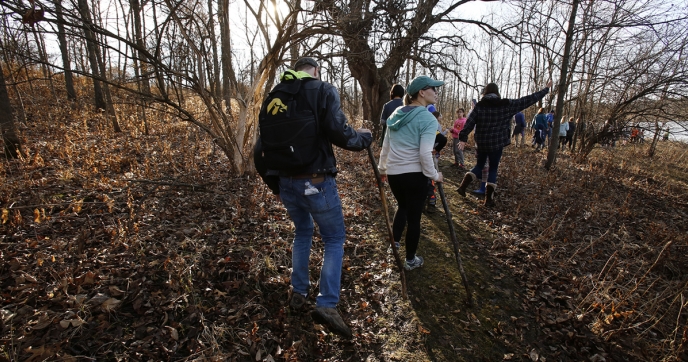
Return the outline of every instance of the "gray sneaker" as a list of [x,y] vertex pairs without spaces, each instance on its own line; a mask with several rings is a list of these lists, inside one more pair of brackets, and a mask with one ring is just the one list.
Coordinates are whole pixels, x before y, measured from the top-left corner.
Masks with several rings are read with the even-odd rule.
[[352,338],[352,333],[350,329],[344,322],[336,309],[337,308],[332,308],[316,307],[311,314],[311,315],[315,323],[321,324],[327,327],[330,332],[334,333],[347,338]]
[[296,310],[300,310],[305,305],[307,300],[305,296],[304,296],[299,293],[294,292],[291,299],[290,304],[291,307]]
[[422,257],[416,255],[412,261],[410,261],[406,260],[404,266],[406,270],[412,270],[416,268],[418,268],[422,266],[424,261]]

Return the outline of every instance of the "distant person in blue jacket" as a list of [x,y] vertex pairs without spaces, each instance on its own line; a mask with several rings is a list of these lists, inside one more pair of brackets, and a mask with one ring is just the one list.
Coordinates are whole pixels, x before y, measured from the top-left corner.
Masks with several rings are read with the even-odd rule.
[[555,111],[551,110],[547,115],[547,126],[546,137],[545,142],[546,140],[546,144],[548,147],[551,141],[553,127]]
[[521,140],[520,145],[523,146],[524,142],[526,125],[525,116],[522,111],[517,113],[514,117],[515,124],[512,136],[514,138],[516,147],[519,147],[518,139],[520,135]]
[[544,108],[540,108],[534,119],[533,123],[535,143],[536,147],[536,151],[538,151],[545,148],[545,143],[547,131],[547,117],[545,114]]
[[381,114],[380,121],[382,128],[382,134],[380,138],[380,145],[382,145],[387,126],[386,122],[388,117],[392,115],[395,109],[403,105],[403,99],[405,92],[404,87],[398,84],[395,84],[390,91],[390,100],[383,106],[383,110]]

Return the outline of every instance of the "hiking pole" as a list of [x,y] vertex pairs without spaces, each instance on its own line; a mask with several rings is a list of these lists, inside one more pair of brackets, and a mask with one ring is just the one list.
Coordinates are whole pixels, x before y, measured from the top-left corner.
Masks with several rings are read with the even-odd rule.
[[[438,189],[447,221],[453,245],[454,252],[467,296],[467,303],[469,306],[473,305],[472,296],[469,287],[467,278],[463,267],[459,250],[459,246],[454,227],[450,210],[443,188],[443,182],[436,182],[437,189]],[[439,172],[438,162],[437,158],[433,155],[435,167]]]
[[390,221],[386,196],[381,177],[373,153],[371,146],[368,146],[367,150],[370,161],[372,165],[377,182],[380,195],[382,201],[383,211],[388,231],[389,239],[393,254],[400,271],[402,287],[402,296],[404,299],[408,299],[407,294],[406,282],[404,269],[404,265],[402,262],[395,244],[393,236],[393,231],[391,221]]

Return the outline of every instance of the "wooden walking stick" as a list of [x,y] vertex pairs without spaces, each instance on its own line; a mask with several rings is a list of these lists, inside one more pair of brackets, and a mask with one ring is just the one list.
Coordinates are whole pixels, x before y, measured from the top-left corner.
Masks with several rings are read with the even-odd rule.
[[[459,246],[453,223],[451,213],[445,195],[442,182],[436,182],[435,184],[439,192],[448,225],[453,245],[454,252],[467,296],[467,303],[469,306],[473,305],[472,296],[469,287],[467,278],[463,267],[459,250]],[[435,167],[439,172],[438,162],[437,158],[433,155]]]
[[377,182],[380,195],[382,201],[383,211],[388,231],[389,239],[393,254],[400,271],[402,287],[402,297],[408,300],[407,293],[404,265],[400,257],[394,241],[392,225],[389,216],[387,201],[385,192],[382,181],[373,153],[371,146],[368,146],[367,151]]

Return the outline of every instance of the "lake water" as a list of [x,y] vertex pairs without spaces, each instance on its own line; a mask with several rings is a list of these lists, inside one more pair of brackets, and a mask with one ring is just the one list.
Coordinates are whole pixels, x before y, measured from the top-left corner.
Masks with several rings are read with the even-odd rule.
[[[665,123],[661,130],[663,130],[660,135],[660,140],[664,135],[664,130],[669,129],[670,134],[669,139],[688,143],[688,122],[685,121],[680,124],[676,122],[669,122]],[[646,128],[645,135],[645,140],[651,140],[654,135],[655,125],[653,124],[645,124],[641,123],[642,127]]]

